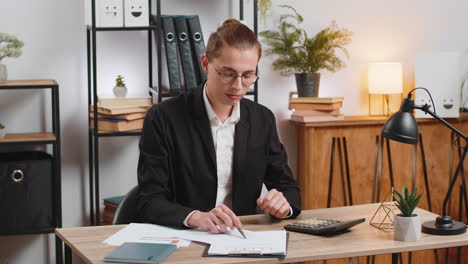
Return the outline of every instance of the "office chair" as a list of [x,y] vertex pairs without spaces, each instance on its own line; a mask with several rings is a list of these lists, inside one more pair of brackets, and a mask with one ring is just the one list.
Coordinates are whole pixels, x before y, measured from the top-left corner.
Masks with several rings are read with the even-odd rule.
[[135,186],[128,192],[119,205],[116,210],[112,223],[114,225],[124,224],[128,224],[133,222],[137,222],[138,217],[137,216],[138,214],[136,204],[138,186]]

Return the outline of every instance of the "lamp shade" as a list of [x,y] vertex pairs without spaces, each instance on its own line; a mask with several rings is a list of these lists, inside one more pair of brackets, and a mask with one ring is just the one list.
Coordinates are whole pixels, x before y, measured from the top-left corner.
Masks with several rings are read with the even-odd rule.
[[414,117],[411,112],[405,112],[400,110],[400,111],[391,116],[386,122],[382,131],[382,136],[389,139],[404,143],[411,144],[416,144],[418,141],[418,135],[419,135],[417,123]]
[[385,62],[379,63],[369,63],[368,72],[368,86],[369,94],[395,94],[402,93],[402,67],[401,63]]

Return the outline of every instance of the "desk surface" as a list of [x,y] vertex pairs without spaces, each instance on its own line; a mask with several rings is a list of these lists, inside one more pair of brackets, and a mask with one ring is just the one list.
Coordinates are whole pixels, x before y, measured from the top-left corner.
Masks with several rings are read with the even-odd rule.
[[[333,237],[322,237],[298,233],[290,232],[287,255],[286,259],[264,258],[202,257],[205,245],[192,243],[188,248],[179,248],[163,262],[167,264],[174,263],[182,264],[197,263],[288,263],[350,257],[384,254],[468,245],[468,233],[454,236],[436,236],[423,233],[419,241],[411,242],[399,242],[393,240],[393,233],[385,233],[368,224],[380,204],[372,204],[322,209],[306,210],[295,220],[276,221],[265,215],[243,216],[241,220],[246,230],[280,230],[286,224],[311,217],[324,217],[342,220],[348,220],[365,217],[367,221],[352,228],[350,232]],[[87,263],[105,263],[101,260],[115,247],[102,243],[105,239],[124,227],[125,225],[109,226],[66,228],[56,229],[56,233],[72,250],[76,254]],[[422,222],[435,220],[436,215],[421,209],[416,209],[416,213],[420,215]]]

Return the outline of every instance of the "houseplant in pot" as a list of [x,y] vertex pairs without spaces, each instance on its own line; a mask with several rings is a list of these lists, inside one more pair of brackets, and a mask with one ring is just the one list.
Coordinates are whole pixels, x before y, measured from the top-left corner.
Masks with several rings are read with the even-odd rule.
[[421,233],[421,223],[420,216],[412,213],[417,206],[423,193],[418,194],[416,187],[410,195],[408,188],[403,184],[402,192],[394,191],[393,198],[395,199],[395,203],[401,212],[401,214],[396,214],[394,224],[394,240],[401,241],[415,241],[420,239]]
[[122,75],[118,75],[116,79],[116,83],[113,89],[113,92],[116,97],[125,97],[127,93],[127,88],[125,84],[124,78]]
[[22,48],[25,44],[15,36],[5,33],[0,33],[0,83],[6,82],[7,80],[7,70],[6,65],[2,63],[2,60],[7,57],[19,57],[22,53]]
[[304,20],[302,16],[292,7],[287,5],[281,5],[282,8],[288,9],[291,13],[281,15],[278,30],[269,30],[263,31],[259,34],[267,45],[266,54],[270,55],[274,54],[279,56],[273,61],[273,68],[280,71],[281,76],[289,76],[295,73],[298,92],[299,97],[314,97],[318,96],[318,92],[320,79],[320,71],[325,70],[335,72],[345,67],[345,63],[338,55],[337,50],[341,50],[346,57],[350,57],[345,47],[351,42],[351,38],[352,32],[346,28],[341,28],[333,21],[330,26],[322,30],[313,37],[309,37],[306,31],[300,27]]

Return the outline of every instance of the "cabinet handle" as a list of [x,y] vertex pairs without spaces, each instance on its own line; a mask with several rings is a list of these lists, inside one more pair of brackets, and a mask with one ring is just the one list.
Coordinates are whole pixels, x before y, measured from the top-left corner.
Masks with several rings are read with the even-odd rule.
[[23,174],[22,170],[15,170],[11,173],[10,177],[13,182],[18,183],[22,181],[23,181],[24,177],[24,172]]

